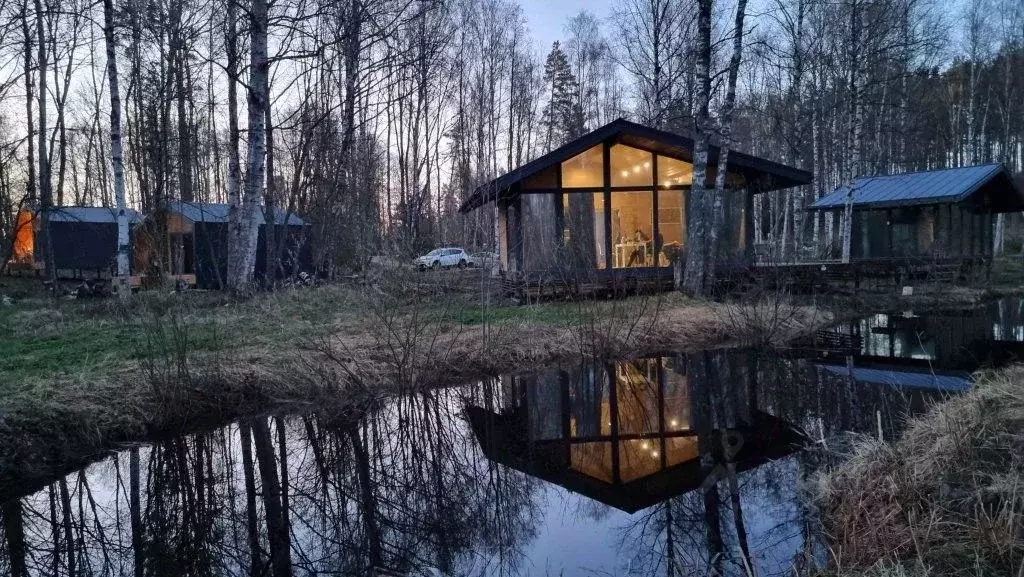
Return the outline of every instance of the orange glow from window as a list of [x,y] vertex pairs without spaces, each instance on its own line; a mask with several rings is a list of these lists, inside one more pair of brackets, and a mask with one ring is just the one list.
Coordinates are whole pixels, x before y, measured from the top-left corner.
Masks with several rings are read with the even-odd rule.
[[20,263],[29,263],[33,261],[34,255],[34,247],[33,212],[26,210],[21,210],[18,215],[14,238],[12,257],[13,262]]

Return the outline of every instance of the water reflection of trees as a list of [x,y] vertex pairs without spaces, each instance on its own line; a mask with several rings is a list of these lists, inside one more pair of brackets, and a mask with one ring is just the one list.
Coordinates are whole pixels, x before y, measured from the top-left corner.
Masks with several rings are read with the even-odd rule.
[[466,431],[459,412],[462,391],[444,390],[414,395],[366,409],[365,418],[260,418],[209,433],[189,435],[118,454],[83,471],[57,480],[41,492],[3,505],[0,556],[0,575],[216,575],[369,574],[374,567],[405,574],[431,567],[448,574],[490,573],[513,566],[522,541],[531,537],[534,483],[527,477],[478,458],[475,440]]
[[[577,434],[603,439],[613,420],[628,433],[656,431],[678,436],[675,426],[696,431],[703,476],[714,472],[718,480],[627,517],[619,528],[620,552],[636,575],[682,575],[715,571],[744,574],[749,564],[763,574],[786,569],[814,551],[814,533],[793,488],[816,463],[816,453],[803,452],[744,471],[720,456],[721,435],[707,432],[738,430],[764,412],[824,438],[843,430],[875,431],[881,414],[887,436],[897,427],[898,416],[913,408],[914,399],[891,388],[869,388],[804,361],[745,351],[680,355],[608,369],[583,365],[557,375],[497,379],[466,387],[422,392],[365,407],[353,414],[295,418],[262,417],[206,433],[190,435],[124,451],[81,471],[56,480],[40,492],[2,505],[0,574],[21,575],[364,575],[379,567],[401,574],[418,574],[431,567],[446,575],[532,572],[519,559],[536,535],[545,504],[539,480],[484,458],[463,410],[466,404],[498,413],[516,396],[541,405],[565,404],[567,413],[534,416],[528,425],[541,439],[564,419]],[[615,387],[622,406],[612,413],[605,406],[610,387],[577,387],[567,396],[550,387],[617,374]],[[578,525],[584,531],[588,521],[617,519],[605,505],[591,505]],[[644,381],[653,374],[663,375],[661,399],[652,404]]]

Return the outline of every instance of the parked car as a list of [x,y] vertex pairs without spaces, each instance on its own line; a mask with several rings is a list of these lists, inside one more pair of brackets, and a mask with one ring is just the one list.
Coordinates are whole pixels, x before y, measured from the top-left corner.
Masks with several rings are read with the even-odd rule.
[[499,257],[496,253],[487,251],[477,252],[470,255],[469,265],[474,267],[487,268],[491,267],[498,261]]
[[415,259],[414,263],[420,270],[424,270],[428,268],[435,269],[455,267],[464,268],[469,265],[471,258],[464,249],[456,247],[448,247],[435,249],[426,254]]

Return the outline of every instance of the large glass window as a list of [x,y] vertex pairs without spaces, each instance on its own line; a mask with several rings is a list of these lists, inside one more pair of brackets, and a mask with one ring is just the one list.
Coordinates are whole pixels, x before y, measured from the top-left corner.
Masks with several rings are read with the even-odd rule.
[[580,269],[605,268],[606,259],[604,209],[604,193],[564,193],[563,198],[563,212],[564,218],[563,241],[569,268]]
[[561,168],[562,188],[585,187],[603,187],[603,145],[597,145],[562,163]]
[[611,186],[653,186],[653,169],[652,165],[653,155],[649,152],[617,143],[610,148],[610,168]]
[[666,267],[671,266],[677,258],[681,255],[686,243],[686,229],[687,225],[685,196],[689,193],[681,190],[660,190],[658,194],[658,224],[659,232],[655,248],[658,255],[658,265]]
[[616,191],[611,193],[611,209],[612,259],[614,268],[654,266],[653,193],[649,190],[643,191]]
[[578,370],[568,370],[570,407],[570,435],[574,438],[594,437],[611,434],[610,393],[608,382],[608,375],[603,365],[598,363],[582,365]]
[[663,404],[664,416],[664,427],[666,432],[677,432],[691,429],[691,406],[689,384],[685,369],[677,359],[661,358],[661,366],[664,400]]
[[672,158],[658,155],[658,173],[657,177],[659,185],[665,187],[679,185],[688,185],[692,184],[693,172],[693,167],[690,163]]
[[642,359],[634,362],[621,362],[615,364],[615,382],[618,408],[619,434],[644,434],[659,432],[659,382],[657,376],[657,359]]

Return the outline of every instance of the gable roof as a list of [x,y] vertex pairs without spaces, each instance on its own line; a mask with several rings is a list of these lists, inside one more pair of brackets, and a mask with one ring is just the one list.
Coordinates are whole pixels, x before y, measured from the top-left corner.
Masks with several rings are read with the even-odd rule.
[[[476,188],[471,196],[460,206],[460,212],[467,212],[506,194],[516,185],[526,178],[571,158],[607,140],[613,139],[617,142],[692,163],[694,140],[690,137],[649,127],[620,118],[591,132]],[[811,173],[786,165],[730,149],[729,158],[730,171],[741,172],[751,180],[769,177],[758,190],[771,190],[809,184],[812,177]],[[709,167],[716,166],[720,148],[713,143],[709,148]]]
[[[118,209],[107,207],[63,206],[51,208],[50,217],[51,222],[110,223],[116,225]],[[126,211],[130,225],[140,221],[140,214],[136,211],[127,207]]]
[[[928,204],[957,203],[964,201],[990,183],[996,183],[1011,191],[1010,197],[1016,196],[1016,204],[1024,203],[1024,196],[1001,163],[933,170],[901,174],[856,178],[853,191],[853,205],[860,208],[881,208]],[[816,201],[808,209],[813,210],[829,210],[845,206],[850,186],[843,186]]]
[[[221,203],[208,203],[173,201],[168,205],[170,210],[179,214],[193,222],[218,223],[227,223],[229,219],[229,205]],[[288,215],[287,224],[293,226],[301,226],[306,224],[302,218],[293,213]],[[285,224],[286,211],[280,209],[275,211],[275,223],[281,225]],[[262,206],[257,211],[257,219],[258,225],[266,225],[265,212]]]

